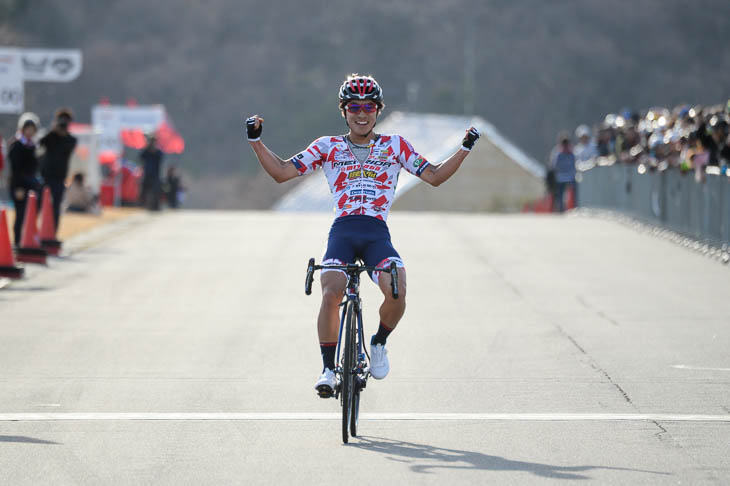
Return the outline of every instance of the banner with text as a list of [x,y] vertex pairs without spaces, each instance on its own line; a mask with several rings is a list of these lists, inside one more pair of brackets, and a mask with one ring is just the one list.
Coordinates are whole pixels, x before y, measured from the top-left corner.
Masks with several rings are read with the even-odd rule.
[[27,81],[54,82],[70,82],[77,78],[80,74],[82,70],[82,54],[80,50],[76,49],[56,49],[22,48],[23,77]]
[[23,112],[24,106],[24,79],[21,56],[21,50],[13,48],[0,48],[0,113],[9,114],[19,114]]

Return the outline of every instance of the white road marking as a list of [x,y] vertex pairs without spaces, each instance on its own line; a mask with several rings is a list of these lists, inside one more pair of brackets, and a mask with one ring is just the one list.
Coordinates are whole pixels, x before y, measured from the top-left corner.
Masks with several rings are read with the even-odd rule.
[[730,371],[730,368],[714,367],[705,367],[686,365],[679,364],[677,365],[673,365],[670,367],[677,369],[693,370],[712,371]]
[[[730,422],[730,415],[675,414],[565,413],[362,413],[359,419],[367,421],[568,421],[572,422],[585,421],[646,421],[669,422]],[[15,421],[96,421],[100,420],[115,421],[293,421],[329,421],[341,419],[341,413],[273,413],[199,412],[163,413],[147,412],[140,413],[132,412],[84,412],[41,413],[0,413],[0,422]]]

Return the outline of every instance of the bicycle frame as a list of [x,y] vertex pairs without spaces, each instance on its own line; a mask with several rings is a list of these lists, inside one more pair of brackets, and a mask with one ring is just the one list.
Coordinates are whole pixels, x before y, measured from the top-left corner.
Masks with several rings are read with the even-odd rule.
[[[394,300],[398,298],[398,278],[396,264],[392,261],[388,269],[354,264],[317,266],[312,257],[308,263],[305,285],[306,296],[311,294],[314,270],[333,269],[341,270],[347,275],[347,284],[343,300],[340,304],[342,310],[337,343],[335,373],[340,378],[333,395],[327,394],[324,398],[333,396],[342,403],[343,435],[343,442],[348,443],[348,431],[354,437],[357,432],[360,398],[360,393],[366,386],[370,371],[368,364],[370,358],[365,347],[362,313],[362,302],[359,295],[360,275],[363,271],[378,272],[388,272],[391,277],[391,289]],[[341,351],[345,340],[344,346],[348,346],[345,353]],[[344,328],[347,320],[348,327]]]

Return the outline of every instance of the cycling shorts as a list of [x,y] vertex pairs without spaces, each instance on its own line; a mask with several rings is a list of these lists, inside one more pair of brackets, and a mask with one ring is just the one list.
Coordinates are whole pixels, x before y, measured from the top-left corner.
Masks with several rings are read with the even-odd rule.
[[[353,215],[337,218],[334,222],[329,233],[327,249],[323,258],[323,265],[355,263],[356,259],[361,260],[365,265],[385,268],[389,266],[391,261],[395,262],[397,267],[404,268],[404,264],[391,242],[389,230],[385,222],[372,216],[360,215]],[[379,272],[368,272],[373,281],[377,284]],[[336,271],[345,272],[340,270],[322,270],[322,274],[329,271]]]

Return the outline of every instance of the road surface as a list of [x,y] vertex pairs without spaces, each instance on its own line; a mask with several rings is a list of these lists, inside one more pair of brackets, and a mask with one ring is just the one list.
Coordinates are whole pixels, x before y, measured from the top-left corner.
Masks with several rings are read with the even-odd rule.
[[[389,340],[391,374],[383,381],[371,380],[363,395],[361,437],[342,445],[337,401],[318,399],[312,387],[321,366],[315,328],[319,286],[309,298],[302,293],[307,258],[322,255],[331,215],[257,212],[186,212],[148,217],[79,244],[76,252],[0,290],[0,484],[354,484],[533,484],[587,480],[602,484],[728,484],[730,471],[730,267],[616,222],[582,216],[512,216],[393,212],[389,222],[394,241],[408,268],[408,307],[405,318]],[[373,333],[377,324],[378,289],[364,282],[365,328]]]

